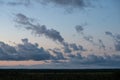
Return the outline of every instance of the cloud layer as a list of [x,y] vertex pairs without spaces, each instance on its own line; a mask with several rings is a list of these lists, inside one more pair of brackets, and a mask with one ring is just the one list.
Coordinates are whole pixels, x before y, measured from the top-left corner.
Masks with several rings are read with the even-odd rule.
[[[117,54],[113,55],[110,55],[112,56],[108,55],[101,56],[95,55],[89,55],[86,57],[81,57],[81,56],[77,58],[75,58],[72,60],[70,61],[73,62],[74,64],[78,64],[81,65],[79,64],[84,65],[82,64],[92,66],[96,66],[103,67],[101,66],[105,67],[109,67],[107,68],[112,67],[120,67],[120,63],[119,65],[120,61],[120,55],[115,55]],[[75,59],[75,60],[74,61],[74,59]]]
[[[90,1],[86,0],[34,0],[35,2],[39,2],[41,4],[52,4],[57,5],[62,7],[75,8],[83,8],[88,6],[89,3],[90,5]],[[14,0],[12,1],[8,1],[8,4],[13,5],[29,5],[34,1],[30,0],[24,0],[20,1],[22,0],[16,0],[18,1]]]
[[[53,64],[53,68],[55,64],[55,63],[60,64],[59,68],[62,67],[60,68],[65,67],[71,66],[73,67],[72,68],[76,68],[75,66],[81,66],[81,65],[85,66],[89,68],[89,66],[96,67],[97,69],[97,65],[99,67],[120,67],[120,55],[118,54],[108,55],[100,56],[92,54],[87,56],[86,57],[82,56],[80,52],[77,52],[76,55],[65,52],[60,51],[60,49],[56,49],[46,50],[45,49],[41,47],[42,48],[37,47],[40,46],[36,43],[34,44],[29,42],[27,38],[23,39],[21,39],[22,43],[23,44],[18,44],[15,46],[11,46],[3,42],[0,42],[0,60],[3,61],[24,61],[28,60],[39,61],[44,61],[49,60],[52,62],[47,62],[45,63]],[[75,51],[79,50],[82,51],[86,51],[81,47],[83,46],[79,46],[75,44],[66,44],[69,50],[70,49]],[[55,56],[52,54],[53,52],[55,55]],[[61,65],[63,64],[68,64],[66,65]],[[67,56],[65,55],[63,54],[67,54]],[[71,68],[71,67],[68,67],[70,68]],[[76,67],[78,68],[80,67]],[[61,61],[62,60],[64,61]]]
[[47,4],[49,3],[57,5],[62,7],[75,8],[83,8],[87,6],[88,6],[88,1],[86,0],[37,0],[37,1]]
[[37,3],[43,6],[55,6],[56,8],[56,6],[64,9],[68,11],[69,12],[74,12],[72,11],[76,9],[81,10],[87,8],[85,7],[90,7],[92,3],[93,0],[89,1],[90,0],[11,0],[7,1],[1,0],[0,4],[1,3],[2,4],[4,4],[8,6],[29,6],[35,3]]

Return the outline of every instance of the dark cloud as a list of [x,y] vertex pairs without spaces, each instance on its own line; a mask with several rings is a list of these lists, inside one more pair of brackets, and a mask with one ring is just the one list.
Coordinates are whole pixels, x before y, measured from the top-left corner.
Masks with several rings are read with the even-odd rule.
[[84,62],[81,63],[86,64],[98,64],[103,63],[104,59],[105,58],[101,56],[91,55],[86,56],[88,57],[84,57]]
[[81,65],[85,65],[83,66],[87,65],[88,67],[92,66],[93,68],[97,67],[95,68],[100,67],[104,67],[102,68],[106,67],[108,68],[111,67],[120,67],[120,63],[119,65],[120,61],[120,55],[112,55],[111,56],[109,55],[100,56],[96,55],[91,54],[93,55],[89,55],[86,57],[84,57],[79,54],[79,56],[73,56],[69,59],[71,59],[70,62],[70,63],[74,65],[79,65],[77,66]]
[[113,36],[112,32],[106,31],[105,34],[111,36]]
[[9,45],[4,43],[5,42],[0,42],[0,56],[1,58],[0,59],[6,59],[6,56],[9,56],[9,59],[12,55],[15,56],[13,55],[17,52],[15,48],[16,47],[13,47]]
[[[5,42],[0,42],[0,60],[6,60],[17,61],[32,60],[38,61],[41,60],[54,60],[52,61],[57,60],[65,60],[66,58],[63,53],[60,49],[50,49],[50,51],[51,51],[57,56],[52,55],[49,51],[47,51],[43,48],[41,47],[40,49],[39,46],[36,42],[35,44],[30,43],[28,39],[26,37],[25,39],[21,39],[22,43],[23,44],[16,44],[16,46],[11,46],[7,44],[3,43]],[[78,51],[82,51],[84,50],[82,46],[79,45],[78,47],[75,43],[73,44],[64,43],[64,51],[65,55],[67,53],[72,53],[72,51],[76,51],[80,50]]]
[[70,48],[68,43],[66,42],[61,43],[63,44],[64,53],[71,53],[72,51]]
[[60,32],[56,31],[58,30],[51,29],[47,29],[46,25],[42,25],[38,23],[36,24],[33,23],[34,20],[32,18],[28,18],[28,17],[20,13],[19,12],[16,16],[15,22],[20,26],[17,26],[21,28],[25,28],[25,29],[30,31],[36,35],[40,36],[43,35],[50,39],[55,40],[53,41],[57,41],[61,43],[65,40],[64,39],[61,35]]
[[16,49],[17,49],[18,52],[20,57],[24,59],[23,60],[27,59],[28,61],[28,59],[39,60],[47,60],[48,58],[48,60],[52,58],[52,54],[51,56],[49,52],[44,50],[44,48],[38,48],[38,44],[33,44],[29,43],[27,39],[22,39],[23,44],[18,44]]
[[70,46],[73,50],[77,50],[76,51],[80,49],[81,51],[82,47],[81,46],[77,46],[74,42],[73,44],[70,44]]
[[63,42],[62,45],[63,43],[63,48],[65,53],[71,53],[75,51],[81,51],[82,52],[87,50],[83,47],[84,46],[78,45],[75,43],[71,43]]
[[72,54],[70,54],[68,55],[70,60],[75,60],[77,62],[81,61],[84,57],[82,56],[80,52],[76,53],[76,55]]
[[75,27],[76,31],[79,33],[83,33],[84,28],[82,27],[84,26],[78,25],[76,26]]
[[97,40],[99,41],[99,46],[100,50],[102,47],[105,51],[106,46],[105,45],[101,39]]
[[14,47],[4,43],[5,42],[0,42],[0,60],[16,60],[14,61],[19,60],[17,61],[22,60],[20,61],[24,60],[22,61],[27,60],[50,60],[54,59],[53,56],[47,51],[43,49],[45,48],[40,47],[42,48],[39,48],[37,43],[33,44],[28,41],[28,39],[22,39],[22,44],[18,44]]
[[108,55],[104,56],[105,57],[99,56],[91,55],[93,56],[88,56],[88,58],[91,57],[91,58],[87,60],[91,62],[89,63],[93,63],[97,65],[108,66],[120,66],[119,61],[120,63],[120,55],[110,55],[112,56]]
[[[90,1],[86,0],[33,0],[36,2],[42,4],[51,4],[62,7],[69,8],[81,8],[79,9],[84,8],[90,6]],[[27,3],[27,5],[31,3],[33,1],[31,0],[16,0],[18,1],[14,0],[12,1],[8,1],[10,5],[26,5]]]
[[114,34],[111,32],[107,31],[106,33],[105,31],[105,34],[111,36],[113,38],[114,42],[115,49],[116,51],[120,51],[120,34]]
[[[17,16],[16,17],[15,21],[20,24],[24,26],[25,25],[34,25],[32,24],[33,20],[32,18],[29,18],[23,14],[19,13],[15,15]],[[29,27],[25,29],[31,28]]]
[[116,51],[120,51],[120,41],[118,41],[115,45],[115,47]]
[[72,48],[74,52],[75,51],[85,51],[87,50],[82,47],[84,46],[79,45],[74,44],[76,43],[71,43],[73,44],[69,44],[70,48]]
[[63,54],[60,49],[56,48],[54,49],[50,49],[50,51],[52,51],[55,55],[54,60],[65,60],[65,56]]
[[120,39],[120,34],[117,34],[116,37],[119,41]]
[[68,47],[64,47],[64,53],[71,53],[73,51]]

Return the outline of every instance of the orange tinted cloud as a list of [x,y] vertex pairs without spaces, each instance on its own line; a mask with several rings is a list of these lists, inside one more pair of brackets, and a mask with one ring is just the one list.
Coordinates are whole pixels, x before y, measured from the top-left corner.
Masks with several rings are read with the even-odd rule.
[[0,61],[0,66],[12,66],[23,65],[27,66],[31,65],[44,64],[46,63],[43,61]]

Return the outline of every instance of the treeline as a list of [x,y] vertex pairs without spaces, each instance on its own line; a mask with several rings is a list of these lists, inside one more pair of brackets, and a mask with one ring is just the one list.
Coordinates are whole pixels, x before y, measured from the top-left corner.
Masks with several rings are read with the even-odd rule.
[[57,70],[0,70],[0,80],[118,80],[120,79],[119,75],[120,77],[120,70],[59,70],[61,71]]

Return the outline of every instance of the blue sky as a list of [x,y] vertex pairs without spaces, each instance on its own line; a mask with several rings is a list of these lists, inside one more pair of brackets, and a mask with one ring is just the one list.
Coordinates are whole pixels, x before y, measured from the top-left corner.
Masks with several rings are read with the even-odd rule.
[[[118,0],[91,0],[89,5],[87,0],[48,0],[44,1],[45,0],[22,0],[24,1],[16,0],[0,0],[0,39],[1,43],[0,44],[1,57],[0,61],[2,64],[1,66],[15,66],[22,65],[26,66],[25,63],[29,60],[37,61],[43,61],[44,63],[45,64],[40,64],[40,62],[38,62],[38,69],[40,65],[46,66],[50,65],[53,69],[55,66],[57,62],[59,64],[61,68],[65,67],[61,65],[67,62],[66,69],[67,67],[72,68],[75,68],[75,66],[79,64],[80,66],[76,68],[79,68],[82,66],[89,67],[88,64],[91,64],[92,68],[101,67],[118,67],[119,69],[120,65],[116,63],[120,61],[120,59],[117,58],[120,57],[120,37],[119,39],[120,34],[119,29],[120,31],[120,12],[119,7],[120,1]],[[6,65],[6,61],[10,61],[12,65]],[[46,30],[42,30],[42,25],[45,25]],[[41,56],[46,58],[44,59],[38,57],[35,57],[36,55]],[[28,49],[33,49],[33,52],[25,51]],[[110,64],[112,63],[110,62],[115,62],[114,66]],[[25,24],[21,22],[29,22]],[[62,41],[59,40],[63,38],[64,40]],[[74,62],[79,63],[77,64],[73,64]],[[69,67],[69,65],[74,65],[71,67]],[[15,49],[15,52],[11,50]],[[102,64],[102,66],[98,64],[98,63]],[[73,45],[74,42],[74,47],[70,45]],[[88,61],[90,58],[91,62]],[[76,26],[78,26],[78,27],[76,30]],[[29,27],[31,29],[26,29]],[[35,65],[34,63],[30,65]],[[86,65],[81,64],[86,63]],[[45,4],[42,4],[43,1]],[[108,35],[106,32],[108,32],[109,31]],[[23,63],[21,62],[19,61],[23,61]],[[43,55],[41,54],[46,53]],[[78,28],[79,31],[77,31]],[[107,58],[110,57],[110,59]],[[32,19],[33,21],[30,20]],[[44,50],[41,49],[43,48]],[[24,53],[25,55],[22,54]],[[22,57],[25,56],[27,57]],[[47,57],[49,56],[50,58]],[[105,65],[108,64],[110,65]]]

